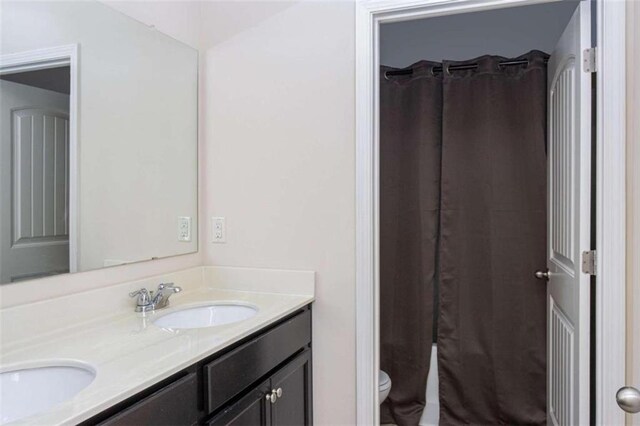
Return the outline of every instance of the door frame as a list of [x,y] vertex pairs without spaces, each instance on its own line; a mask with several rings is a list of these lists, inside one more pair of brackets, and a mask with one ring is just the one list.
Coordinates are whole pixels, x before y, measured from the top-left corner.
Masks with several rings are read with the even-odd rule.
[[78,138],[79,126],[78,118],[79,60],[79,44],[66,45],[1,55],[0,56],[0,75],[19,72],[32,71],[69,65],[70,70],[69,119],[69,265],[70,273],[78,272],[79,254],[79,204],[78,200],[79,154]]
[[[640,253],[640,147],[637,142],[640,137],[640,122],[634,119],[640,116],[640,80],[631,78],[640,66],[640,2],[627,2],[627,26],[628,30],[627,45],[627,130],[627,168],[628,172],[627,191],[629,203],[627,211],[628,216],[627,225],[627,253]],[[627,269],[627,351],[627,385],[640,388],[640,264],[629,262]],[[640,426],[640,415],[633,415],[629,414],[627,418],[627,425]]]
[[[596,424],[624,424],[624,412],[616,406],[615,393],[625,382],[625,237],[626,233],[625,152],[625,2],[595,0],[597,7],[596,112],[596,235],[597,245],[595,367],[596,393],[595,400]],[[356,0],[356,6],[356,259],[356,416],[358,425],[379,424],[378,380],[379,358],[379,129],[379,26],[385,23],[543,3],[563,0]]]

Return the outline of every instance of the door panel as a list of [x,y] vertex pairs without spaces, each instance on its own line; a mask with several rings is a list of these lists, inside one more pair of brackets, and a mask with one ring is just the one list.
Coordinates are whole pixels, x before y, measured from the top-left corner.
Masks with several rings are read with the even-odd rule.
[[272,420],[274,426],[299,426],[312,424],[311,415],[311,363],[310,350],[306,350],[273,376],[271,382],[272,389],[281,395],[272,406]]
[[270,394],[270,382],[268,379],[237,402],[228,407],[223,411],[215,416],[206,424],[210,426],[266,426],[271,425],[271,403],[267,401],[266,396]]
[[44,108],[25,108],[12,111],[13,119],[13,136],[12,140],[13,156],[13,203],[14,207],[13,224],[13,245],[45,246],[52,241],[68,242],[68,201],[69,193],[68,170],[68,156],[69,146],[68,129],[69,121],[66,113]]
[[591,74],[582,71],[582,51],[590,47],[590,2],[581,2],[552,54],[548,66],[549,101],[548,170],[548,267],[549,271],[548,296],[548,420],[550,424],[568,425],[589,423],[589,354],[590,276],[581,272],[581,253],[590,249],[591,155]]

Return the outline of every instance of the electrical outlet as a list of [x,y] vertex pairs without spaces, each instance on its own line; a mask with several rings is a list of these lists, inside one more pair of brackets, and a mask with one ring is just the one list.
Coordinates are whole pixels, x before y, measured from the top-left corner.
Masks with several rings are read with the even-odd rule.
[[212,223],[212,243],[226,243],[226,232],[225,217],[212,217],[211,221]]
[[178,241],[185,242],[191,242],[191,217],[185,217],[178,217]]

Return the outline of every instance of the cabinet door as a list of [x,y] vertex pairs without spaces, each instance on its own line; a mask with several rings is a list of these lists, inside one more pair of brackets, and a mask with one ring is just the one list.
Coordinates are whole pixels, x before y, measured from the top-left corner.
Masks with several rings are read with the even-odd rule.
[[101,423],[100,426],[136,426],[141,425],[170,426],[191,425],[196,422],[199,414],[197,406],[197,374],[191,373],[154,393]]
[[307,349],[272,376],[271,380],[272,390],[280,394],[275,403],[271,404],[271,417],[273,426],[299,426],[312,424],[312,397],[311,352]]
[[229,406],[205,424],[212,426],[267,426],[271,425],[271,403],[267,401],[266,397],[270,394],[271,389],[269,385],[271,381],[267,380],[239,400],[235,403]]
[[256,382],[273,370],[301,349],[308,345],[311,339],[311,311],[306,310],[256,337],[230,352],[208,363],[203,367],[205,398],[205,409],[207,414],[212,413],[247,390]]

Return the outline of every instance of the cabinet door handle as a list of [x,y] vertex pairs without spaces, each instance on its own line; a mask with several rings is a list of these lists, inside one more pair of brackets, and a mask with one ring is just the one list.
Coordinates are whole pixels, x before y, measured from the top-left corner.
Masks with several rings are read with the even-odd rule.
[[271,390],[273,391],[265,395],[266,400],[272,404],[274,404],[277,400],[277,395],[275,390]]
[[266,400],[274,405],[277,401],[279,397],[280,398],[281,397],[283,393],[282,388],[277,388],[279,389],[274,389],[269,393],[265,395]]

